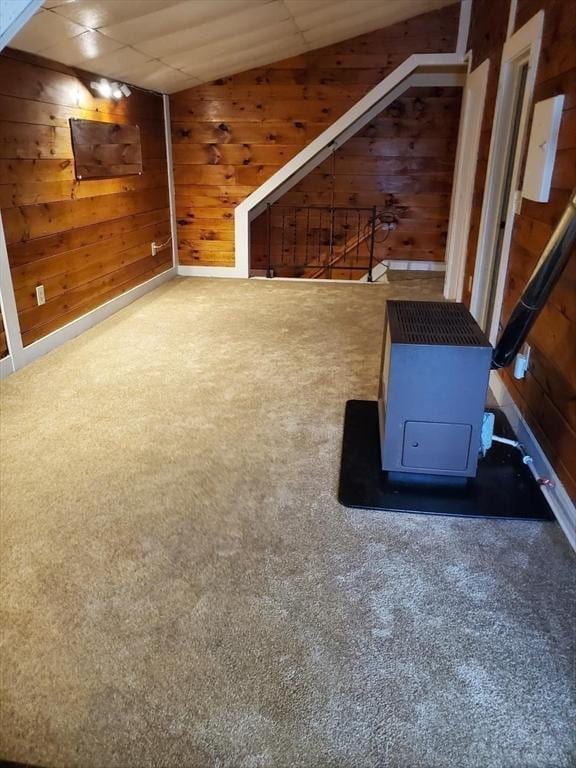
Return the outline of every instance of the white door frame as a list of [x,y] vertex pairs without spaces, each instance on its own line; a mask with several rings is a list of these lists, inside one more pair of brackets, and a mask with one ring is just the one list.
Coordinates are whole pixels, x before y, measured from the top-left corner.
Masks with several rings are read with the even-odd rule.
[[445,299],[457,301],[462,300],[468,241],[478,154],[490,62],[487,58],[479,67],[468,73],[464,89],[458,137],[446,251],[446,267],[444,293]]
[[[505,42],[503,50],[484,193],[470,309],[481,326],[485,326],[490,288],[490,278],[498,232],[499,220],[506,178],[506,158],[513,128],[513,113],[511,106],[521,66],[528,61],[528,71],[520,119],[517,144],[524,141],[539,59],[544,21],[544,12],[540,11]],[[490,326],[486,331],[491,343],[496,341],[507,272],[509,252],[514,222],[516,190],[518,185],[522,152],[516,152],[510,181],[512,192],[510,196],[502,242],[502,251],[496,285],[493,317]]]

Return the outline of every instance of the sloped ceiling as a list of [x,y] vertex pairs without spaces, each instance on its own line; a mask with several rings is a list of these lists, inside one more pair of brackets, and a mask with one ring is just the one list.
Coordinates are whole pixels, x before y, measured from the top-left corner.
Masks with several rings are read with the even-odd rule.
[[455,0],[45,0],[44,5],[10,43],[12,47],[146,88],[169,93],[312,50],[401,21],[419,14],[451,4]]

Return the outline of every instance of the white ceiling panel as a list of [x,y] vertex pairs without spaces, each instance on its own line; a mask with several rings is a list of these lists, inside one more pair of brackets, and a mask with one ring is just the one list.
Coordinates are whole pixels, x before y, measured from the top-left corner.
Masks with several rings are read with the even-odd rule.
[[75,0],[44,0],[43,7],[45,9],[51,9],[59,6],[63,6],[70,3],[75,2]]
[[290,13],[280,0],[274,1],[258,7],[248,7],[234,13],[227,14],[216,20],[196,26],[192,29],[185,29],[162,38],[149,40],[139,44],[138,48],[160,58],[184,51],[189,51],[195,47],[217,44],[224,39],[235,36],[241,33],[264,28],[274,23],[290,19]]
[[[233,64],[230,59],[226,62],[218,63],[213,71],[207,72],[197,71],[201,82],[205,83],[223,77],[231,76],[235,74],[247,71],[254,68],[267,66],[270,62],[270,47],[255,57],[251,57],[248,59],[239,59]],[[276,60],[280,60],[286,58],[290,58],[297,55],[301,52],[300,44],[295,42],[287,42],[276,46]]]
[[37,13],[11,43],[13,47],[42,55],[60,62],[84,68],[106,77],[165,92],[171,92],[310,51],[360,35],[449,4],[455,0],[45,0],[43,9]]
[[132,48],[128,47],[123,47],[115,51],[96,58],[90,61],[90,69],[99,74],[116,79],[125,79],[130,71],[134,71],[137,67],[142,66],[149,62],[151,57]]
[[300,15],[303,15],[321,8],[326,8],[331,7],[335,4],[333,0],[284,0],[285,4],[295,18]]
[[85,32],[85,28],[52,12],[43,9],[36,13],[10,42],[11,47],[33,53],[37,53],[57,43]]
[[75,0],[58,8],[58,13],[90,29],[98,29],[110,25],[118,24],[127,20],[136,18],[162,11],[171,6],[178,4],[182,0],[114,0],[110,2],[106,0]]
[[[338,16],[329,21],[323,21],[316,15],[297,20],[298,25],[303,29],[303,36],[314,49],[331,43],[335,40],[357,36],[373,30],[382,17],[381,7],[373,5],[372,0],[358,0],[358,3],[365,2],[363,13]],[[408,18],[406,8],[401,2],[390,7],[387,17],[392,25]],[[412,8],[418,8],[421,13],[441,7],[443,0],[412,0]]]
[[162,56],[162,60],[172,66],[183,69],[189,70],[196,64],[204,64],[214,62],[228,55],[243,54],[246,58],[251,55],[253,47],[262,45],[264,40],[276,42],[297,36],[301,46],[302,44],[302,37],[293,20],[289,19],[269,26],[264,29],[253,29],[249,32],[232,34],[221,40],[197,47],[192,47],[187,51],[174,55]]
[[166,6],[163,10],[142,16],[135,16],[131,19],[116,25],[104,27],[101,31],[112,37],[128,44],[135,44],[168,36],[176,32],[192,32],[200,25],[252,7],[267,3],[270,0],[185,0],[174,5]]
[[[249,64],[256,59],[263,60],[274,51],[280,51],[282,56],[286,57],[301,50],[301,38],[299,34],[278,43],[275,39],[250,48],[237,51],[231,51],[225,55],[182,69],[188,73],[202,79],[206,79],[207,73],[211,70],[222,73],[229,67],[236,67],[235,71],[243,71],[236,68],[240,64],[246,64],[243,69],[249,69]],[[224,76],[221,74],[214,77]]]
[[[303,30],[322,24],[330,23],[332,20],[352,17],[361,18],[366,11],[376,9],[380,11],[380,16],[384,16],[384,3],[380,0],[354,0],[353,4],[345,0],[334,0],[329,7],[323,5],[318,7],[314,7],[307,3],[303,4],[300,8],[292,12],[295,19],[297,19],[299,27]],[[411,2],[418,2],[418,0],[411,0]],[[388,7],[385,12],[388,13]]]
[[156,59],[149,59],[147,62],[141,63],[124,71],[125,75],[130,82],[136,82],[136,80],[150,78],[156,71],[164,71],[168,72],[172,68]]
[[298,26],[304,31],[320,27],[329,27],[335,23],[350,23],[353,27],[362,26],[363,21],[369,26],[375,22],[380,22],[384,19],[391,24],[418,14],[446,4],[443,0],[412,0],[408,3],[402,1],[383,3],[378,0],[356,0],[352,5],[346,0],[339,0],[331,5],[329,16],[326,8],[321,8],[314,11],[304,13],[296,17]]
[[159,90],[160,86],[160,81],[167,84],[166,88],[178,90],[200,82],[189,75],[168,66],[157,60],[152,60],[131,70],[127,73],[126,78],[130,83],[155,90]]
[[93,59],[100,58],[119,49],[122,45],[93,30],[88,30],[79,35],[61,42],[54,46],[41,50],[42,56],[57,60],[67,65],[85,66]]

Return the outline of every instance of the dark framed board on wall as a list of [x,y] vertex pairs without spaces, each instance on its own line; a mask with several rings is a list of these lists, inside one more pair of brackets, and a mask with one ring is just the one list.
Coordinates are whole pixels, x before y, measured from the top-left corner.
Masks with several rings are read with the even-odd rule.
[[142,158],[139,126],[100,122],[73,118],[70,122],[76,179],[110,178],[142,174]]

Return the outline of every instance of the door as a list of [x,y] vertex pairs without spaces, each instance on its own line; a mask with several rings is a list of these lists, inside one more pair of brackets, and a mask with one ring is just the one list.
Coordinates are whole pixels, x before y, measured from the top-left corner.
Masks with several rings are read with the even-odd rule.
[[497,220],[493,251],[489,256],[487,281],[481,325],[485,331],[489,335],[494,325],[497,329],[501,310],[501,303],[497,301],[498,288],[504,263],[507,259],[503,258],[503,253],[506,246],[505,235],[508,223],[512,229],[515,212],[515,201],[514,196],[517,177],[514,173],[514,168],[521,162],[524,146],[525,137],[520,132],[521,119],[526,91],[526,82],[528,70],[528,60],[520,62],[515,78],[515,88],[511,104],[512,112],[512,121],[509,142],[506,148],[504,164],[504,181]]
[[464,88],[456,157],[446,252],[446,268],[444,292],[445,299],[461,301],[462,297],[473,196],[479,146],[482,124],[489,67],[489,60],[485,60],[481,65],[467,75]]
[[525,145],[528,119],[540,49],[544,16],[541,11],[506,41],[503,51],[483,203],[472,290],[471,311],[493,344],[497,340],[508,264],[508,258],[516,208],[520,201],[520,174]]

